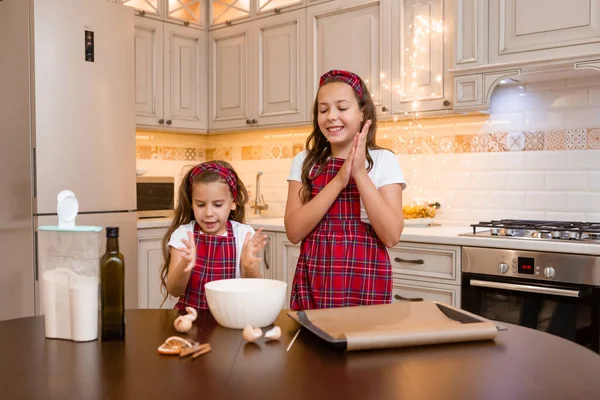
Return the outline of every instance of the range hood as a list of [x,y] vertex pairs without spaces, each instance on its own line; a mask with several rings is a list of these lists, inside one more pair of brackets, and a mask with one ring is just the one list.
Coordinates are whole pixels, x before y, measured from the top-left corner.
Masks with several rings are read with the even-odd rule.
[[454,78],[454,111],[459,112],[489,112],[492,93],[499,83],[526,84],[527,83],[591,77],[600,77],[600,55],[594,57],[584,58],[563,58],[547,60],[538,60],[526,63],[518,62],[488,65],[450,70]]

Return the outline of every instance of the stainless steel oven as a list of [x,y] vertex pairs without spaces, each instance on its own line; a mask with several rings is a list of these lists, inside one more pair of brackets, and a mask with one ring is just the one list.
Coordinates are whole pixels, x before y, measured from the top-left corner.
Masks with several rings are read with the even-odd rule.
[[578,343],[596,352],[600,352],[600,256],[476,247],[462,247],[462,292],[461,303],[463,309],[492,320],[515,324],[547,332]]
[[174,198],[175,190],[173,177],[151,177],[141,176],[137,178],[136,186],[137,198],[137,210],[139,219],[148,218],[161,218],[172,217],[174,212]]

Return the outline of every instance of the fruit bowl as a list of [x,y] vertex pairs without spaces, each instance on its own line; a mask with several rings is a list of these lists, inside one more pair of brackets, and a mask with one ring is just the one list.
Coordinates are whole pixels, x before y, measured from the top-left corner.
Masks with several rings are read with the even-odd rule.
[[277,317],[283,307],[287,290],[287,283],[278,280],[251,278],[239,278],[213,281],[206,283],[204,287],[209,308],[216,321],[222,326],[234,329],[242,329],[248,325],[255,327],[265,327],[271,325]]
[[417,218],[415,219],[405,219],[404,222],[404,226],[407,227],[426,227],[430,225],[433,221],[433,218]]

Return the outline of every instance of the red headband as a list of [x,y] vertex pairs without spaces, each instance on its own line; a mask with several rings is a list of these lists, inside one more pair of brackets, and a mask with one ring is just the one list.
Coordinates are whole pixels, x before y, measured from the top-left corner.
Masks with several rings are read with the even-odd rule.
[[227,183],[231,190],[233,195],[234,200],[236,200],[238,195],[237,188],[237,180],[235,176],[231,170],[219,164],[212,162],[206,162],[196,166],[191,173],[189,179],[190,189],[190,193],[191,191],[192,185],[195,177],[201,173],[209,171],[214,173],[221,177]]
[[354,91],[361,100],[364,101],[364,97],[360,78],[355,74],[351,72],[343,70],[330,70],[321,76],[319,84],[319,87],[323,86],[326,81],[331,79],[344,82],[351,86]]

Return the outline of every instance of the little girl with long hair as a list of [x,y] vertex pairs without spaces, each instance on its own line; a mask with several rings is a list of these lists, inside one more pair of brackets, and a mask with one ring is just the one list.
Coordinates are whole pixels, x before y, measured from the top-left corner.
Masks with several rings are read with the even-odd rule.
[[375,145],[376,125],[376,111],[367,87],[361,78],[349,71],[331,70],[321,77],[313,111],[313,130],[307,139],[306,149],[294,158],[288,179],[289,184],[285,215],[286,234],[292,243],[302,242],[291,291],[291,308],[296,310],[390,303],[392,293],[392,270],[387,247],[393,247],[400,239],[404,224],[402,209],[402,191],[405,186],[403,174],[396,156],[390,151]]
[[184,177],[178,190],[178,201],[173,221],[163,240],[163,253],[165,261],[161,271],[162,287],[172,296],[179,298],[175,308],[184,308],[189,306],[199,309],[208,309],[203,286],[209,281],[245,277],[261,277],[258,253],[266,245],[266,236],[261,234],[262,228],[255,232],[253,228],[245,223],[245,206],[248,200],[246,188],[230,164],[219,160],[200,164],[191,169]]

